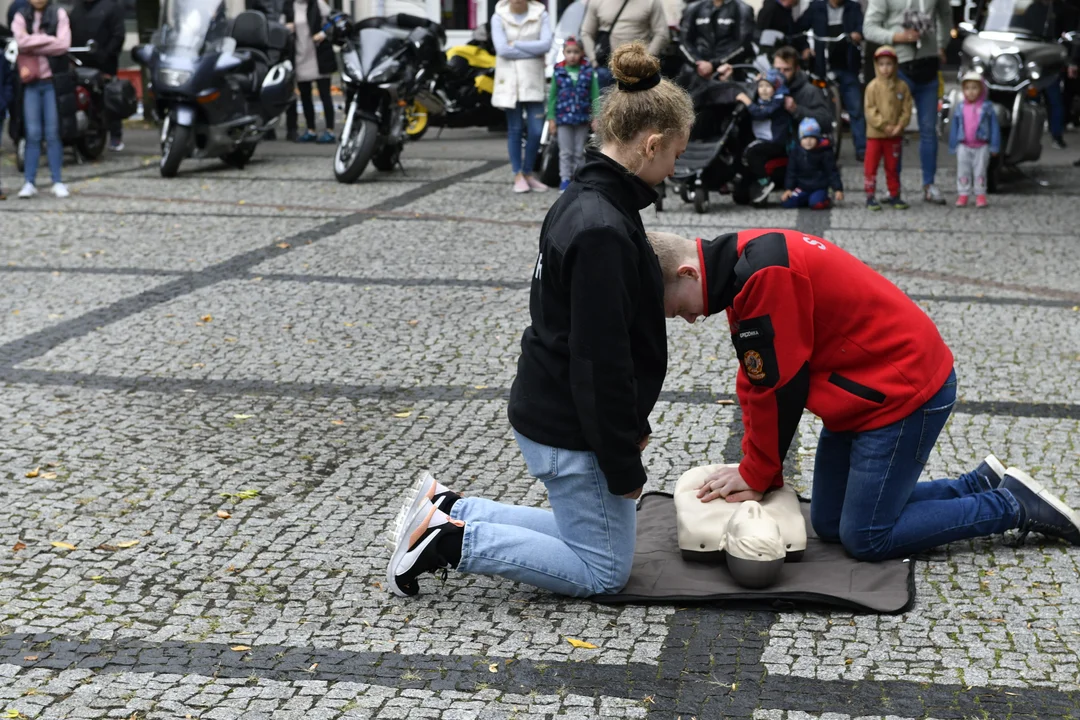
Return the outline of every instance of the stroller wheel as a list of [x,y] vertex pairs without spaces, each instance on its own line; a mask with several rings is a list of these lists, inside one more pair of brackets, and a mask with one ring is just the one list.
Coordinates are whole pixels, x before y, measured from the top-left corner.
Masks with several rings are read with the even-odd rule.
[[679,195],[684,203],[688,203],[692,202],[691,194],[689,189],[687,185],[682,185],[679,189]]
[[695,212],[699,214],[705,214],[708,210],[708,192],[704,187],[700,186],[693,190],[693,201]]

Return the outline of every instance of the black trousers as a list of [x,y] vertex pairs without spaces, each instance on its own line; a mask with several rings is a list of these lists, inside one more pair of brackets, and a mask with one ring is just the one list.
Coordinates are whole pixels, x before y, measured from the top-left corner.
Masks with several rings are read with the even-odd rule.
[[767,177],[766,163],[774,159],[788,156],[784,144],[762,141],[755,141],[746,148],[743,155],[743,161],[753,178],[759,179]]
[[[326,121],[326,128],[332,132],[334,128],[334,109],[331,94],[330,78],[319,78],[316,82]],[[314,131],[316,124],[312,89],[313,81],[302,81],[298,83],[307,128]]]

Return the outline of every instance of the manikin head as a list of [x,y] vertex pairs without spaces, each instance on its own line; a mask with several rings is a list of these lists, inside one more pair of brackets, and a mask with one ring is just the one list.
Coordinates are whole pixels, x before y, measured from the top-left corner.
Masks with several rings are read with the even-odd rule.
[[725,554],[729,571],[734,579],[742,586],[755,589],[767,587],[775,583],[781,573],[786,557],[785,544],[777,521],[756,501],[743,501],[729,520],[726,533],[721,540],[720,548]]
[[[675,160],[685,151],[694,117],[693,104],[688,94],[672,82],[659,76],[660,61],[649,53],[642,41],[635,41],[616,48],[609,62],[612,75],[617,82],[603,97],[602,107],[596,118],[596,135],[602,152],[621,164],[651,187],[673,175]],[[639,83],[647,83],[642,90],[630,90]]]

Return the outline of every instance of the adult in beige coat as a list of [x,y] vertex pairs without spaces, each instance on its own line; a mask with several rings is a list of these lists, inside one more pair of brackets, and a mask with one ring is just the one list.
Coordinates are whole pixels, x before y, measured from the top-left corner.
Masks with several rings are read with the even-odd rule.
[[601,87],[605,87],[611,83],[610,70],[597,60],[596,43],[598,32],[610,30],[610,47],[612,51],[621,45],[640,39],[647,44],[648,52],[658,57],[668,44],[670,35],[664,7],[661,0],[626,0],[623,8],[624,0],[588,0],[581,30],[585,54],[597,68]]

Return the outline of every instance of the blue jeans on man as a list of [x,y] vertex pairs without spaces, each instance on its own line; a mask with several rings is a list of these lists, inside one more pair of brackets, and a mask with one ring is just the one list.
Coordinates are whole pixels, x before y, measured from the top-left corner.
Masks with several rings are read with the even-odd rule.
[[1048,124],[1051,136],[1056,140],[1061,141],[1063,137],[1065,116],[1065,112],[1061,86],[1060,82],[1055,82],[1046,88],[1044,91],[1048,112]]
[[912,94],[914,107],[917,117],[920,139],[919,153],[924,186],[933,184],[935,180],[938,149],[937,124],[939,82],[936,75],[932,81],[919,84],[915,83],[901,71],[898,75],[908,86]]
[[863,88],[857,72],[846,70],[833,70],[839,89],[842,103],[849,115],[851,131],[857,155],[861,156],[865,154],[866,144],[866,129],[863,105]]
[[51,80],[31,82],[23,87],[23,102],[24,133],[26,142],[24,176],[27,183],[35,184],[41,151],[41,144],[44,137],[47,148],[47,158],[53,184],[62,182],[61,173],[63,159],[63,149],[59,129],[59,119],[54,86]]
[[954,541],[1001,533],[1016,527],[1021,507],[1009,490],[994,489],[973,471],[956,478],[917,482],[956,401],[956,377],[954,371],[940,390],[927,403],[906,418],[883,428],[864,432],[838,433],[823,429],[817,446],[811,506],[811,520],[814,530],[824,541],[839,542],[857,559],[871,561],[907,556]]
[[530,440],[514,431],[529,472],[545,485],[552,510],[510,505],[481,498],[465,497],[453,504],[450,517],[466,522],[458,571],[499,576],[568,596],[582,597],[620,591],[629,579],[636,537],[636,501],[610,493],[594,452],[554,448]]
[[[515,108],[506,110],[508,130],[508,152],[514,174],[523,173],[527,175],[533,174],[541,140],[545,118],[545,110],[543,102],[518,102]],[[526,134],[524,146],[524,159],[522,155],[522,134]]]

